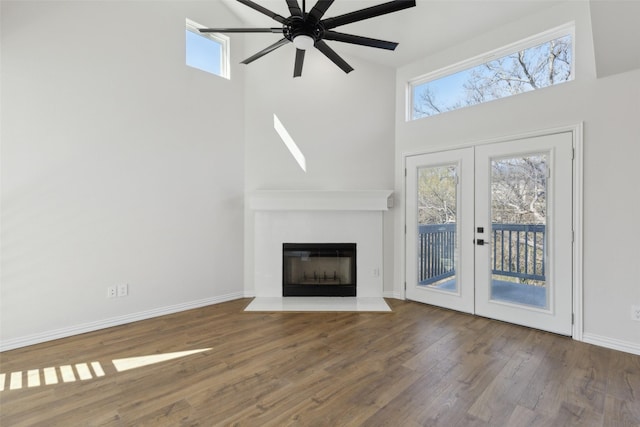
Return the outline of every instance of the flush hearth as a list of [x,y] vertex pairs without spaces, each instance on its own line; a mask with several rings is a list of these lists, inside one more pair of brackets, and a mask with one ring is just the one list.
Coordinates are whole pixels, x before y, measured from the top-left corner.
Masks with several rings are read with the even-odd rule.
[[282,296],[356,296],[356,243],[283,243],[283,277]]

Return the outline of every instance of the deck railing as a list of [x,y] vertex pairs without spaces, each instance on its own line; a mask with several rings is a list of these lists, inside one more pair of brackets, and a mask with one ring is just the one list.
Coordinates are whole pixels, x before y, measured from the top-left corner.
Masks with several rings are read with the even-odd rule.
[[[531,280],[545,281],[545,225],[535,224],[492,224],[492,273],[505,276],[516,277],[522,281]],[[456,244],[456,224],[419,225],[418,252],[418,280],[421,285],[428,285],[454,276],[456,268],[455,250]]]
[[419,246],[419,258],[418,273],[419,283],[423,285],[428,285],[455,275],[456,224],[434,224],[432,225],[420,225],[418,242]]
[[492,272],[496,274],[524,279],[545,281],[545,225],[541,224],[492,224],[493,241]]

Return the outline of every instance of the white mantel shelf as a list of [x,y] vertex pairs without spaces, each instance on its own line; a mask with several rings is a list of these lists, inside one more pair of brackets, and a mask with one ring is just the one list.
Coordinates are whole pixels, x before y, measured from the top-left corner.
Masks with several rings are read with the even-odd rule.
[[328,191],[284,190],[261,190],[253,193],[247,198],[249,208],[258,211],[319,211],[323,210],[330,211],[386,211],[393,206],[393,190]]

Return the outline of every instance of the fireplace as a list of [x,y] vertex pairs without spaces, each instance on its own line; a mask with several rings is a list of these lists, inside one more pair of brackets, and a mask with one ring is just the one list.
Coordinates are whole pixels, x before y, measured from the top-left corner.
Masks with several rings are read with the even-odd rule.
[[[283,280],[283,243],[352,243],[357,245],[357,254],[352,267],[356,273],[352,275],[353,285],[357,281],[356,299],[383,297],[384,257],[383,235],[386,229],[391,229],[393,216],[384,214],[389,209],[392,191],[388,190],[354,191],[258,190],[247,197],[247,207],[252,210],[253,224],[247,219],[249,241],[253,235],[253,244],[249,242],[245,266],[246,272],[245,293],[246,297],[267,298],[276,298],[290,301],[304,299],[283,297],[283,282],[293,283],[293,280]],[[327,276],[332,277],[334,269],[326,269]],[[318,299],[306,298],[310,302]],[[306,277],[312,277],[312,270]],[[320,273],[324,279],[324,269]]]
[[356,243],[283,243],[282,258],[283,271],[282,296],[356,296]]

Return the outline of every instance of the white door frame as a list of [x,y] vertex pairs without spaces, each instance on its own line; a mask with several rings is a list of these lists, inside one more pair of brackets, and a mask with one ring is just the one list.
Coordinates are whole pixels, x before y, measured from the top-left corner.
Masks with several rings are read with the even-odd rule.
[[[573,210],[572,214],[574,235],[572,276],[573,312],[572,339],[583,341],[583,122],[577,124],[535,131],[514,135],[443,147],[442,146],[415,152],[402,152],[402,169],[406,171],[408,157],[488,144],[511,141],[566,132],[572,132],[574,156],[572,192],[572,198]],[[402,176],[403,202],[401,206],[401,226],[397,231],[403,233],[398,267],[402,272],[401,299],[406,299],[406,284],[407,280],[406,261],[406,231],[407,196],[406,176],[403,171]]]

